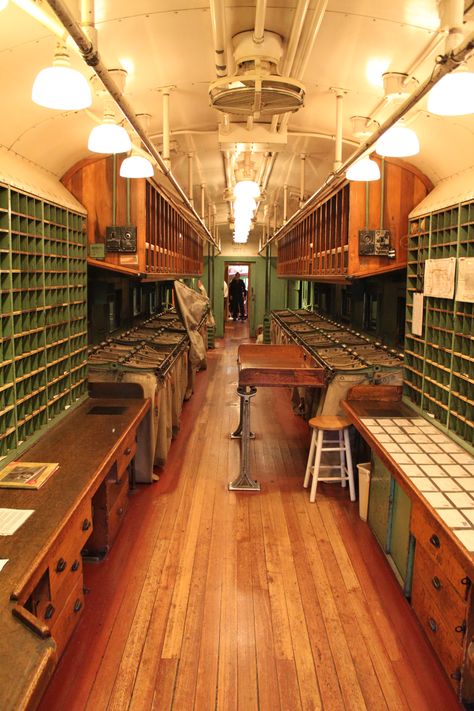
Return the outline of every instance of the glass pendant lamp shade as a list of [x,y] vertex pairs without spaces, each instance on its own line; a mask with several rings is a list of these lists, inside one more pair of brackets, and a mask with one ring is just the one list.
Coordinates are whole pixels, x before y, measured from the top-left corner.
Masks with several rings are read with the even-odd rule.
[[234,196],[237,198],[252,198],[254,199],[260,197],[260,189],[258,183],[252,180],[242,180],[237,182],[234,188]]
[[132,155],[126,158],[122,163],[120,169],[120,176],[127,178],[143,178],[152,177],[154,173],[153,165],[146,157],[136,154],[132,150]]
[[106,116],[102,124],[94,127],[89,135],[88,144],[88,149],[92,152],[108,154],[122,153],[130,151],[132,147],[129,135],[125,129],[114,122],[113,118]]
[[394,125],[385,132],[376,142],[375,149],[379,155],[389,157],[406,157],[416,155],[420,150],[419,140],[415,132],[411,129],[405,126],[399,125]]
[[346,172],[346,179],[353,181],[375,181],[380,179],[380,170],[378,164],[373,160],[367,157],[358,160],[350,166]]
[[79,110],[89,107],[92,103],[92,97],[89,84],[85,77],[78,71],[70,66],[68,54],[64,46],[59,44],[55,54],[52,66],[42,69],[36,77],[32,89],[32,100],[37,104],[47,108],[66,111]]
[[460,116],[474,113],[474,73],[467,71],[466,66],[442,77],[438,83],[433,86],[428,95],[427,102],[427,108],[430,113],[445,116]]

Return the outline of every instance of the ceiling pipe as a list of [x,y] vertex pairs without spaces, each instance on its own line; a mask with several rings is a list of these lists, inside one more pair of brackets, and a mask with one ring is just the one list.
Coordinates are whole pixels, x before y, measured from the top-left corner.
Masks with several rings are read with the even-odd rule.
[[94,46],[97,46],[97,31],[95,23],[95,0],[81,0],[80,8],[81,18],[81,25],[87,37]]
[[[283,64],[282,71],[282,76],[291,76],[294,61],[303,30],[306,16],[309,5],[309,0],[298,0],[298,2],[293,20],[291,31]],[[273,115],[271,123],[271,131],[275,132],[277,129],[280,115]]]
[[261,44],[264,40],[265,20],[267,0],[257,0],[256,6],[255,23],[253,35],[253,41],[257,44]]
[[193,153],[189,151],[188,156],[188,198],[190,203],[194,206],[193,193]]
[[205,185],[203,182],[201,185],[201,216],[202,220],[204,220],[205,214]]
[[329,175],[324,184],[313,193],[299,210],[290,217],[287,223],[269,238],[267,244],[283,237],[303,215],[313,205],[322,201],[340,183],[344,182],[346,170],[374,146],[379,137],[404,116],[421,100],[442,77],[459,67],[474,51],[474,32],[472,32],[456,50],[439,57],[436,66],[429,76],[391,115],[341,166],[338,171]]
[[303,152],[300,156],[300,181],[299,204],[300,208],[304,204],[305,184],[305,164],[306,156]]
[[168,169],[171,169],[170,152],[170,132],[169,107],[170,87],[166,87],[161,89],[162,97],[162,157]]
[[[301,81],[304,74],[317,36],[328,4],[328,0],[318,0],[313,12],[313,15],[310,22],[305,24],[305,31],[298,45],[298,50],[294,60],[291,72],[294,79]],[[279,132],[283,132],[286,128],[292,113],[287,113],[283,115],[280,123]]]
[[225,11],[224,0],[210,0],[210,13],[214,48],[216,76],[221,77],[227,76],[228,71],[227,66],[226,55],[224,23],[224,15]]
[[213,237],[189,200],[187,196],[165,163],[161,155],[142,128],[139,119],[129,101],[124,97],[101,58],[97,49],[90,41],[82,28],[77,22],[74,16],[62,0],[46,0],[78,47],[86,63],[93,68],[102,83],[134,130],[141,140],[144,146],[155,160],[164,174],[178,193],[184,204],[191,214],[203,234],[204,238],[216,246]]
[[311,0],[299,0],[296,8],[291,31],[283,64],[282,71],[283,76],[290,76],[298,47],[301,37],[310,1]]
[[345,92],[339,89],[335,89],[336,99],[336,125],[335,146],[334,173],[342,166],[342,140],[343,118],[343,98]]

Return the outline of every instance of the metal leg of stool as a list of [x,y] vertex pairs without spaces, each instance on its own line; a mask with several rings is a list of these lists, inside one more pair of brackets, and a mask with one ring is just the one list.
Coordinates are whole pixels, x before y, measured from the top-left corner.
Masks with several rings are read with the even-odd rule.
[[[235,431],[230,433],[230,439],[241,439],[242,435],[243,410],[243,402],[244,402],[243,398],[240,398],[240,402],[239,423]],[[255,433],[249,431],[249,439],[255,439]],[[250,428],[250,422],[249,424],[249,430]]]
[[250,478],[249,446],[250,436],[250,400],[256,393],[257,389],[254,387],[239,387],[237,391],[242,403],[242,425],[241,450],[240,473],[229,485],[229,490],[234,491],[260,491],[260,484]]
[[351,451],[350,446],[349,429],[347,426],[344,430],[345,451],[346,457],[347,471],[349,482],[350,498],[351,502],[356,500],[354,482],[353,468]]
[[313,462],[315,446],[316,446],[317,430],[313,428],[311,440],[310,447],[305,474],[304,482],[303,487],[307,488],[310,480],[311,472],[311,467]]
[[342,487],[346,487],[346,468],[345,445],[343,432],[341,429],[338,434],[339,439],[340,455],[341,484]]

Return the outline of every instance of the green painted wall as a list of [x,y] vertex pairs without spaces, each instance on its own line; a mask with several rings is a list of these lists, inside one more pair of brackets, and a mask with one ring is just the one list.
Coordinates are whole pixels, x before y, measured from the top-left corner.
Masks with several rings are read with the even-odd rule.
[[[249,263],[251,283],[253,291],[250,307],[250,319],[249,324],[250,336],[255,336],[256,329],[259,324],[263,324],[265,305],[265,258],[258,256],[251,256],[239,255],[238,257],[222,256],[215,257],[214,266],[214,303],[213,310],[216,323],[216,336],[221,338],[224,334],[224,324],[223,315],[224,305],[223,290],[225,263]],[[271,258],[270,290],[270,309],[277,309],[285,308],[286,302],[287,281],[277,277],[276,270],[276,258]],[[203,282],[209,294],[208,258],[205,258]]]

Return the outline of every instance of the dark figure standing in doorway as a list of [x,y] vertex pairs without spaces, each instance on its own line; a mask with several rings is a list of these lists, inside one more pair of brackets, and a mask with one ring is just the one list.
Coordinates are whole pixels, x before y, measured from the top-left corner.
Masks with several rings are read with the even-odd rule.
[[246,290],[244,282],[240,278],[240,273],[237,272],[229,285],[229,294],[232,317],[235,321],[239,315],[242,320],[245,319],[244,298],[246,294]]

